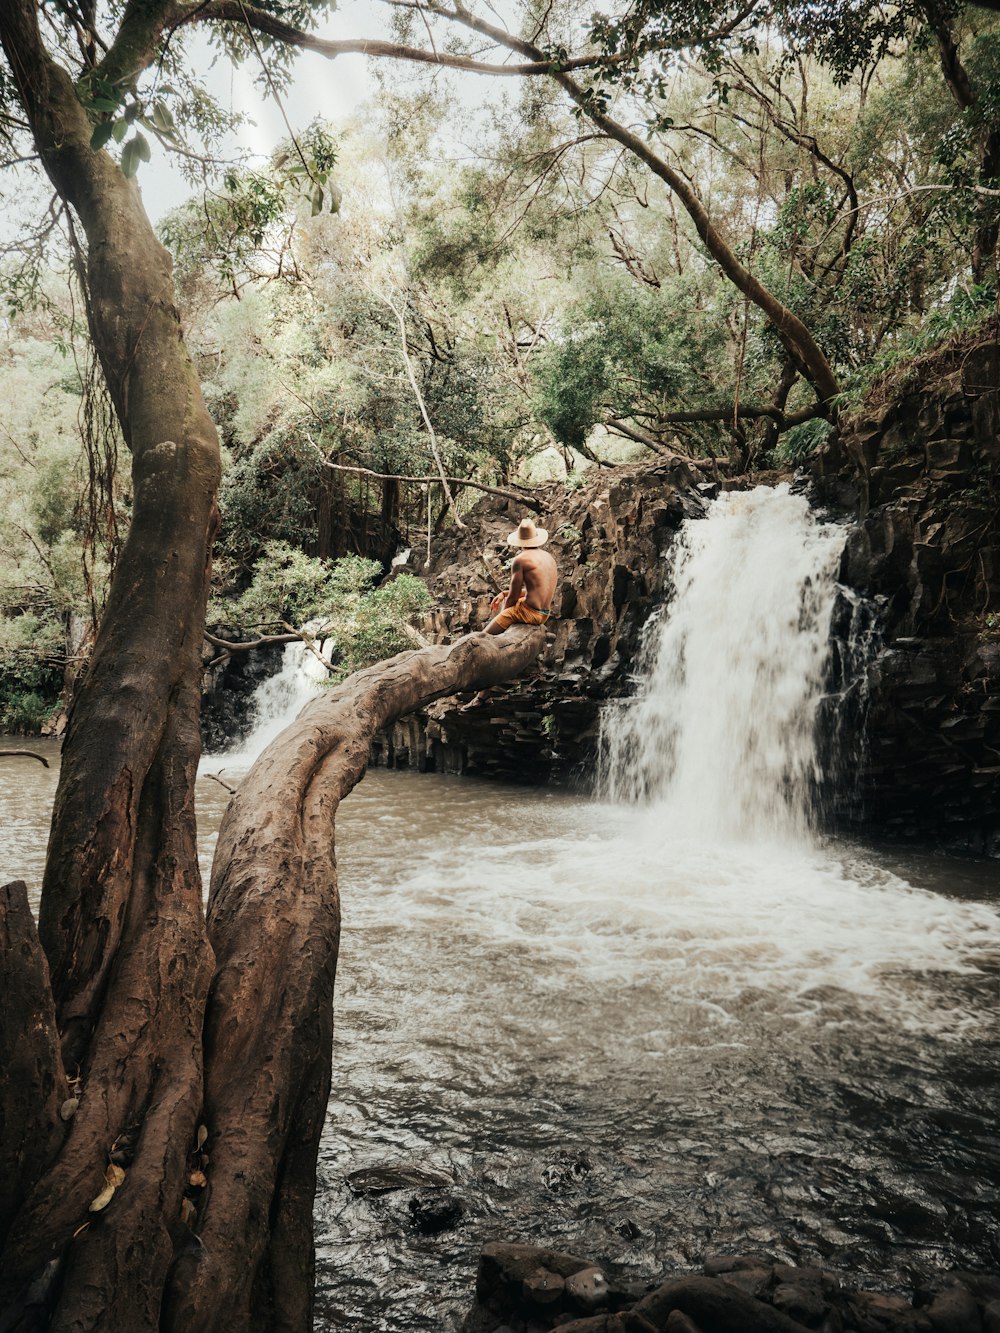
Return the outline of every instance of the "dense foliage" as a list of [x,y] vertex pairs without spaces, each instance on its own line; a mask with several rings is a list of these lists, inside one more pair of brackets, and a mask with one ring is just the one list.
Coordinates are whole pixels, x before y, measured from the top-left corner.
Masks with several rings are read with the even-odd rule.
[[[265,161],[234,162],[226,146],[233,120],[201,83],[191,21],[175,28],[158,64],[134,78],[54,24],[94,120],[94,140],[141,180],[152,143],[180,153],[193,193],[159,225],[174,258],[186,332],[226,454],[216,585],[232,614],[249,615],[268,567],[294,555],[335,571],[346,556],[376,561],[382,573],[402,547],[421,548],[450,517],[438,473],[501,488],[572,476],[589,467],[680,451],[737,469],[800,460],[830,441],[838,413],[889,367],[955,331],[995,318],[1000,166],[1000,18],[985,9],[949,4],[666,4],[659,0],[594,12],[566,0],[504,32],[489,15],[437,5],[422,18],[398,8],[393,21],[399,56],[428,43],[426,21],[437,26],[444,63],[536,60],[534,75],[510,82],[456,144],[472,91],[411,65],[385,64],[381,102],[348,124],[302,126]],[[3,278],[8,312],[0,368],[0,610],[0,726],[37,725],[88,637],[129,511],[128,479],[111,477],[119,442],[94,390],[76,267],[56,258],[66,212],[52,214],[13,240]],[[281,95],[295,69],[276,17],[309,40],[326,7],[303,3],[246,7],[244,23],[220,22],[209,5],[192,14],[218,49],[259,69],[262,92]],[[24,155],[9,87],[0,87],[0,124],[11,160]],[[776,310],[801,323],[820,361],[786,336]],[[22,191],[30,164],[11,165],[8,192]],[[476,490],[456,491],[458,507],[476,502]],[[296,602],[281,617],[307,614]]]
[[308,641],[332,640],[333,679],[338,679],[413,645],[401,628],[413,615],[427,608],[431,600],[424,582],[405,572],[383,582],[381,565],[376,561],[353,555],[330,562],[308,556],[286,542],[267,542],[249,583],[238,596],[218,596],[209,604],[209,619],[267,632],[302,626]]

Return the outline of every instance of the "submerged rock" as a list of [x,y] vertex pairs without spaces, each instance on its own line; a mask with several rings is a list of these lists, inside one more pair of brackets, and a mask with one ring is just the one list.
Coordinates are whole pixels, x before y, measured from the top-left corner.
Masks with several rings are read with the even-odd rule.
[[456,1196],[446,1193],[439,1193],[435,1190],[427,1190],[410,1198],[408,1205],[416,1229],[423,1234],[430,1235],[454,1228],[460,1222],[464,1212],[464,1206]]
[[635,1287],[617,1280],[606,1265],[595,1265],[575,1256],[534,1246],[493,1243],[483,1247],[477,1280],[476,1303],[463,1324],[463,1333],[619,1333],[785,1333],[809,1329],[837,1333],[993,1333],[998,1307],[991,1278],[973,1279],[974,1290],[953,1275],[943,1278],[938,1288],[920,1293],[917,1305],[903,1295],[856,1291],[843,1276],[824,1269],[764,1261],[761,1256],[713,1256],[706,1261],[703,1275],[680,1274],[655,1286]]
[[453,1183],[450,1177],[430,1169],[404,1165],[387,1165],[362,1169],[349,1174],[346,1181],[356,1195],[379,1195],[412,1188],[437,1189],[448,1187]]

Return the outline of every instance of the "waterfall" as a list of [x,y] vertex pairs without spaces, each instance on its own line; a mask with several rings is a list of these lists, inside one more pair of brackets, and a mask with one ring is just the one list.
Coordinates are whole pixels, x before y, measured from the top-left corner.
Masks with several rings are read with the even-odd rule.
[[829,657],[830,624],[837,593],[835,576],[845,535],[841,527],[816,520],[805,499],[783,486],[724,494],[712,503],[705,518],[687,521],[672,552],[670,604],[648,625],[640,657],[637,695],[608,709],[602,720],[602,784],[610,799],[653,806],[657,822],[673,835],[706,839],[800,839],[811,823],[812,793],[820,776],[815,733]]
[[[247,769],[274,739],[293,722],[305,704],[316,695],[329,673],[305,642],[295,642],[284,645],[280,669],[260,684],[249,700],[252,728],[245,740],[222,754],[207,757],[212,764],[223,760],[226,770]],[[329,638],[316,646],[328,661],[335,641]],[[312,633],[315,626],[307,625],[304,631]]]

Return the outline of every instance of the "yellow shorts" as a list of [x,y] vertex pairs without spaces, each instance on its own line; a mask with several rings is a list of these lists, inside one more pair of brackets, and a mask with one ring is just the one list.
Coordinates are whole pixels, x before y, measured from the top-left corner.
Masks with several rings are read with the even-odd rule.
[[552,613],[547,610],[540,610],[526,606],[522,600],[511,606],[502,608],[495,619],[495,629],[504,630],[515,622],[531,625],[544,625]]

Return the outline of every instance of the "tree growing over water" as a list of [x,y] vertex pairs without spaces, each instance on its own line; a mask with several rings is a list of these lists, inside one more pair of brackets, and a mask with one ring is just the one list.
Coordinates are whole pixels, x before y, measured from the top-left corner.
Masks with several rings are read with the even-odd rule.
[[[177,28],[205,6],[158,0],[107,4],[13,0],[0,10],[2,126],[10,157],[38,156],[75,245],[91,337],[132,463],[132,518],[87,671],[77,687],[66,735],[36,936],[22,884],[3,890],[5,996],[0,1301],[7,1327],[224,1328],[310,1326],[315,1155],[329,1088],[331,1004],[339,921],[331,845],[335,804],[363,772],[371,729],[427,697],[516,672],[538,651],[537,636],[515,636],[503,650],[478,640],[405,658],[354,683],[346,701],[328,698],[303,753],[281,776],[285,818],[266,852],[254,830],[261,807],[248,805],[216,885],[207,934],[196,853],[194,807],[202,637],[220,469],[219,441],[183,338],[169,259],[145,214],[134,176],[149,154],[148,133],[176,142],[178,119],[148,85],[186,75]],[[210,1154],[213,1185],[197,1209],[185,1193],[195,1187]],[[196,88],[171,95],[193,117],[208,115]],[[221,39],[235,57],[247,48],[245,38]],[[305,5],[290,7],[297,22],[311,18]]]

